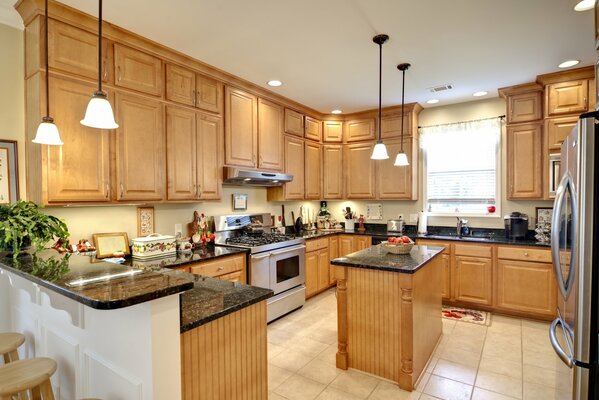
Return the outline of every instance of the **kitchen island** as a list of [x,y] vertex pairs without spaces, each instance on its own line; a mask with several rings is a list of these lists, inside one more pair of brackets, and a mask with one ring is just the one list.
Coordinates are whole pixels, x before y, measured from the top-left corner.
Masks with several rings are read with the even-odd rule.
[[354,368],[398,383],[401,389],[412,391],[429,360],[442,333],[441,304],[442,265],[438,256],[444,248],[431,246],[414,246],[408,255],[388,254],[380,244],[333,260],[331,264],[337,266],[338,344],[336,363],[339,369]]

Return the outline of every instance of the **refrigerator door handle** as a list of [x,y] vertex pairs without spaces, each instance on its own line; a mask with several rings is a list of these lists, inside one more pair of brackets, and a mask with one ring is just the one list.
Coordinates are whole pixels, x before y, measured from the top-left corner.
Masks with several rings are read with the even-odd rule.
[[551,344],[554,350],[562,361],[570,368],[574,367],[574,360],[572,356],[567,354],[565,350],[560,346],[556,333],[558,325],[562,326],[561,325],[562,323],[559,317],[552,322],[549,333],[550,339]]

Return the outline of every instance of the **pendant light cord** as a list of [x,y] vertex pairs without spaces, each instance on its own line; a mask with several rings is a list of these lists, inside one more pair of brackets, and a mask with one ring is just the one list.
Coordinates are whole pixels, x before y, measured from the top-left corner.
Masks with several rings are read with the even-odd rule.
[[404,126],[404,106],[405,86],[405,70],[403,70],[402,73],[402,97],[401,118],[401,153],[404,153],[404,143],[403,136],[404,130],[403,132]]
[[49,60],[48,51],[48,20],[49,22],[48,13],[48,0],[45,0],[45,73],[46,83],[45,87],[46,101],[46,119],[50,118],[50,112],[49,83],[49,65],[48,58]]
[[102,92],[102,7],[102,0],[99,0],[99,15],[98,22],[99,20],[98,35],[98,91]]
[[378,121],[378,138],[379,142],[382,141],[381,129],[382,115],[382,60],[382,47],[383,43],[380,43],[379,46],[380,50],[379,59],[379,98]]

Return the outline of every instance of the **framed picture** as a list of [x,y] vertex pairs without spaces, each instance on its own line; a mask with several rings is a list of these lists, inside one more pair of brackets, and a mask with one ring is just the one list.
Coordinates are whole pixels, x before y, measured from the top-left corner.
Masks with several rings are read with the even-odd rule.
[[535,208],[536,212],[536,220],[537,224],[547,224],[550,226],[552,222],[553,210],[553,208],[549,207],[537,207]]
[[382,220],[383,218],[383,206],[380,202],[375,204],[366,204],[367,208],[366,217],[367,220]]
[[19,192],[17,162],[17,141],[4,140],[0,139],[0,204],[8,204],[16,202],[19,198]]
[[128,237],[126,232],[119,232],[117,233],[100,233],[92,235],[93,241],[96,248],[96,258],[101,258],[112,257],[115,252],[122,252],[126,255],[130,254],[129,242]]
[[247,210],[247,194],[240,194],[234,193],[236,194],[232,194],[232,196],[233,210],[237,211],[238,210]]
[[146,236],[154,233],[154,207],[137,207],[137,231],[138,237]]

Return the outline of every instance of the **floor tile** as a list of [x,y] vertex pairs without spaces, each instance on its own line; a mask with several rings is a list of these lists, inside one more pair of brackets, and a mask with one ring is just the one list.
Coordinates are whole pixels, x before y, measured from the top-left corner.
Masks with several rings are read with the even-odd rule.
[[432,375],[429,380],[424,389],[424,394],[426,394],[434,396],[444,400],[466,400],[470,399],[473,387],[469,385],[438,376]]
[[362,398],[350,394],[334,388],[329,386],[317,397],[317,400],[361,400]]
[[279,367],[269,364],[268,367],[268,387],[271,391],[275,389],[280,385],[286,380],[294,374],[289,371]]
[[287,400],[286,398],[273,392],[269,392],[268,395],[268,400]]
[[512,400],[515,398],[507,396],[481,388],[475,387],[472,396],[472,400]]
[[487,356],[483,355],[479,366],[479,370],[483,370],[513,377],[513,378],[522,379],[522,363],[518,361],[519,362],[507,360],[502,357],[495,357]]
[[336,356],[338,349],[337,343],[328,347],[320,353],[317,357],[317,359],[321,360],[333,365],[336,365]]
[[490,343],[485,343],[482,354],[482,356],[499,357],[509,361],[522,362],[522,351],[520,346],[507,346],[497,345]]
[[400,389],[398,385],[390,383],[391,382],[381,381],[377,386],[373,392],[368,399],[371,400],[387,400],[391,399],[396,400],[418,400],[422,393],[415,391],[410,392]]
[[452,335],[458,335],[472,337],[484,337],[487,331],[487,327],[484,325],[480,325],[472,323],[464,322],[457,322],[452,332]]
[[457,321],[451,320],[444,318],[442,319],[443,333],[444,334],[448,335],[451,334],[456,325]]
[[478,365],[480,360],[481,353],[477,353],[449,347],[444,349],[442,353],[440,354],[440,358],[443,359],[475,368],[479,366]]
[[428,381],[430,378],[431,374],[429,373],[423,373],[421,375],[416,383],[415,391],[419,392],[423,392],[424,388],[428,382]]
[[440,400],[440,398],[436,397],[423,393],[419,399],[420,400]]
[[554,388],[549,387],[529,382],[524,382],[524,400],[572,400],[572,395],[571,391],[558,391]]
[[272,359],[270,363],[274,365],[292,372],[296,372],[310,362],[314,358],[308,356],[303,353],[298,352],[293,350],[286,350]]
[[285,347],[289,347],[290,344],[294,342],[292,341],[297,338],[296,334],[284,330],[276,329],[268,329],[267,334],[267,342],[275,344]]
[[339,374],[342,370],[337,369],[335,366],[318,359],[314,359],[297,372],[298,374],[316,381],[323,384],[327,385],[333,381]]
[[526,319],[522,319],[521,321],[523,329],[524,328],[532,328],[546,331],[547,332],[549,331],[550,323],[546,322],[532,320]]
[[523,361],[524,365],[532,365],[543,368],[557,371],[566,373],[570,370],[559,358],[554,352],[539,352],[524,350],[523,353]]
[[431,358],[427,364],[425,371],[429,373],[432,373],[439,359],[435,357],[431,357]]
[[277,388],[274,392],[290,400],[313,400],[325,389],[325,385],[319,383],[307,378],[297,375],[293,375]]
[[366,399],[373,391],[380,381],[379,379],[353,370],[349,370],[341,372],[339,375],[330,385],[332,387],[347,392],[363,399]]
[[285,347],[277,345],[272,343],[268,343],[267,354],[268,360],[270,360],[279,354],[284,350],[285,350]]
[[503,375],[481,370],[479,370],[475,384],[475,386],[509,396],[520,399],[522,398],[522,380]]
[[573,378],[572,373],[564,373],[526,364],[528,365],[524,365],[524,375],[523,377],[524,381],[555,388],[572,388]]
[[469,367],[464,365],[441,359],[440,359],[434,369],[432,373],[435,375],[458,381],[469,385],[473,385],[476,377],[477,370],[473,367]]
[[328,345],[324,343],[311,339],[307,337],[299,337],[293,341],[293,343],[289,345],[289,349],[297,351],[311,357],[315,357],[328,347]]
[[448,341],[447,346],[456,349],[460,349],[475,353],[479,353],[482,351],[483,347],[485,341],[484,336],[469,336],[459,335],[454,333]]

